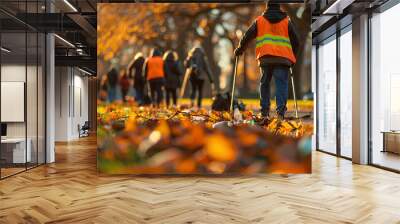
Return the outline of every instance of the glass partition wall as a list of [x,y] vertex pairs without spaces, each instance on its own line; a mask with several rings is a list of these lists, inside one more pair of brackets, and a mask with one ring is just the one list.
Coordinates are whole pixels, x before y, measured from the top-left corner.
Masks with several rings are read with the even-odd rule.
[[[398,97],[400,93],[400,68],[398,64],[398,58],[400,33],[395,28],[400,20],[400,4],[389,1],[370,13],[368,31],[369,46],[368,70],[369,76],[368,106],[369,122],[368,120],[369,143],[368,164],[400,173],[400,101]],[[317,114],[317,149],[349,159],[352,157],[352,41],[352,29],[351,25],[341,30],[336,32],[336,38],[330,37],[317,45],[317,98],[316,108]],[[336,85],[336,89],[331,87]],[[336,106],[336,110],[331,109]]]
[[1,92],[1,104],[0,108],[1,112],[1,126],[2,128],[0,149],[2,161],[1,172],[2,177],[8,176],[22,171],[26,170],[26,162],[30,162],[30,151],[25,149],[30,146],[26,142],[26,135],[25,100],[26,78],[27,73],[26,60],[27,56],[26,47],[26,32],[9,32],[11,33],[2,32],[1,37],[2,54],[1,59],[1,84],[0,88]]
[[317,129],[316,144],[317,150],[349,159],[352,157],[352,100],[352,33],[351,24],[322,42],[317,45],[316,59],[317,65],[317,76],[316,80],[317,88],[317,101],[316,105],[317,123]]
[[339,98],[340,104],[339,108],[340,114],[340,155],[347,158],[352,158],[352,38],[351,25],[341,31],[340,40],[339,59],[340,77]]
[[[1,95],[0,100],[1,141],[0,148],[0,178],[2,179],[15,174],[45,163],[45,71],[44,67],[45,63],[45,35],[26,24],[19,21],[10,14],[0,10],[0,43],[1,51],[0,64],[1,68],[0,79],[0,91]],[[18,9],[35,14],[39,8],[39,1],[32,2],[18,1]]]
[[400,17],[400,3],[385,11],[373,15],[371,19],[371,29],[370,33],[371,37],[371,53],[370,102],[370,138],[371,142],[370,157],[370,162],[374,165],[397,171],[400,171],[400,102],[399,98],[400,94],[400,72],[398,51],[400,51],[400,45],[398,41],[400,38],[400,34],[396,28]]
[[319,150],[334,154],[336,153],[336,142],[337,138],[336,135],[337,131],[336,126],[336,76],[336,36],[334,35],[319,45],[317,51],[318,56],[317,60],[318,66],[317,89],[318,87],[317,104],[318,117],[317,121],[318,123],[317,134],[318,138],[317,140],[318,144],[317,147]]

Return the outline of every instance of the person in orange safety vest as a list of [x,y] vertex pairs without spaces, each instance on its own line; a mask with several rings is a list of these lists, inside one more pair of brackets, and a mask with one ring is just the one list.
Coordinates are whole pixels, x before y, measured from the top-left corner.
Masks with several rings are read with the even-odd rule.
[[165,65],[164,61],[162,57],[162,52],[158,49],[153,49],[150,57],[145,61],[144,66],[144,76],[148,83],[152,104],[155,106],[159,106],[163,100],[164,96],[165,74]]
[[283,119],[287,109],[286,105],[288,96],[289,69],[296,63],[296,56],[299,46],[299,40],[293,25],[290,20],[289,16],[281,10],[280,4],[269,0],[267,6],[267,10],[260,16],[258,16],[251,26],[250,26],[241,39],[239,45],[234,51],[235,57],[242,54],[251,40],[256,38],[256,47],[255,52],[262,75],[260,83],[260,98],[261,114],[264,118],[263,122],[268,122],[270,109],[270,82],[273,76],[276,86],[276,96],[277,106],[276,110],[279,119]]

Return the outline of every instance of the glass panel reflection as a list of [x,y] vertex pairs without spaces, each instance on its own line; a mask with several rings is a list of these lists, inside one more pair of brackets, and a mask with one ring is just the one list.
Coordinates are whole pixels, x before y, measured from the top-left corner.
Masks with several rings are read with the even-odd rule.
[[332,36],[332,40],[319,46],[318,51],[318,113],[318,146],[320,150],[326,151],[332,153],[336,153],[336,38]]
[[350,158],[352,157],[352,31],[350,30],[340,36],[340,70],[341,68],[340,77],[340,109],[341,133],[340,139],[341,145],[340,147],[341,151],[341,155]]
[[26,170],[26,162],[30,162],[32,153],[30,144],[27,144],[26,137],[25,100],[27,66],[26,65],[27,56],[26,47],[26,32],[15,33],[11,32],[7,33],[2,32],[1,37],[2,47],[8,49],[8,51],[2,50],[1,65],[1,122],[4,130],[3,131],[1,143],[2,171],[2,178],[22,171]]

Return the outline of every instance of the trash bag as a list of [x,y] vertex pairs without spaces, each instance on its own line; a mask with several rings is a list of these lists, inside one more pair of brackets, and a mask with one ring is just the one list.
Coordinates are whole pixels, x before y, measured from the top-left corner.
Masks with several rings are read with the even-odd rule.
[[[212,110],[219,111],[229,111],[230,109],[231,98],[231,94],[228,92],[224,93],[217,93],[212,99],[213,101],[211,106]],[[244,111],[245,109],[245,104],[242,102],[236,99],[234,99],[233,103],[233,107],[236,108],[237,108],[241,111]]]

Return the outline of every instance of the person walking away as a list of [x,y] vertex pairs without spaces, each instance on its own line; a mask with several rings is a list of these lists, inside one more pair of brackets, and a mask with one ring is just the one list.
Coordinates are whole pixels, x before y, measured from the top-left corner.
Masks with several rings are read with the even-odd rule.
[[99,99],[102,101],[107,101],[108,95],[108,84],[107,75],[104,75],[102,76],[100,81],[98,81],[99,83],[99,87],[98,85],[99,91]]
[[177,104],[177,89],[179,88],[180,84],[180,77],[183,73],[180,71],[176,53],[172,51],[168,51],[164,54],[165,72],[165,80],[166,100],[166,104],[169,108],[171,99],[174,106],[178,105]]
[[132,62],[129,66],[128,68],[129,78],[134,81],[133,82],[133,86],[135,93],[135,99],[138,103],[140,105],[144,103],[144,91],[145,81],[143,75],[143,68],[145,60],[145,59],[142,54],[142,53],[138,52],[135,56]]
[[261,115],[263,116],[263,124],[269,121],[270,103],[270,82],[273,76],[276,86],[276,96],[277,106],[276,111],[280,120],[284,119],[287,108],[289,70],[296,62],[296,56],[299,46],[299,40],[296,31],[287,14],[281,10],[280,4],[270,1],[267,6],[267,10],[255,20],[245,33],[240,41],[239,46],[234,50],[235,57],[242,54],[251,40],[256,38],[256,47],[255,51],[259,66],[261,71],[260,94]]
[[109,102],[113,102],[116,100],[117,94],[118,75],[118,74],[115,68],[112,68],[107,74],[107,82],[108,100]]
[[196,47],[190,51],[186,60],[185,65],[187,69],[191,69],[190,78],[191,88],[191,106],[194,106],[195,99],[197,93],[197,105],[200,109],[202,103],[203,89],[204,82],[205,80],[205,76],[207,76],[210,83],[213,92],[215,88],[211,73],[211,71],[208,60],[202,48]]
[[119,84],[121,89],[122,97],[123,102],[126,102],[127,100],[126,98],[128,94],[130,87],[130,80],[125,69],[121,70],[121,75]]
[[164,81],[165,73],[165,67],[163,59],[161,56],[161,51],[157,49],[153,49],[150,57],[145,61],[144,68],[144,76],[149,84],[151,99],[153,106],[160,106],[161,102],[163,101],[163,91],[165,80]]

